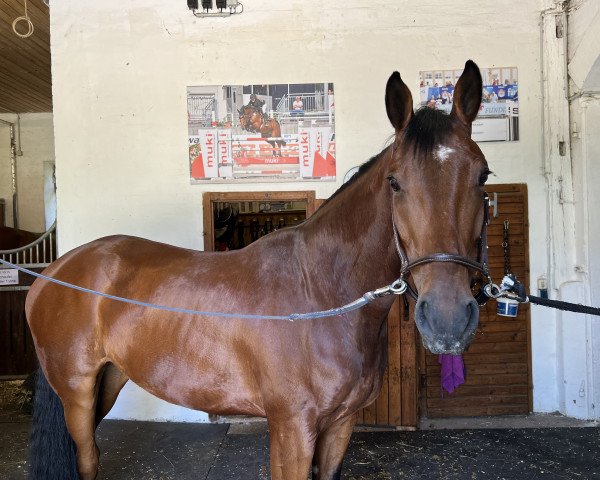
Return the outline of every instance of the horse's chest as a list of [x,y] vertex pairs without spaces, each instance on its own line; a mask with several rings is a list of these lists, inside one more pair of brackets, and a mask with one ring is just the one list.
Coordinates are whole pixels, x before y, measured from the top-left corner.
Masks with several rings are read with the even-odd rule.
[[346,405],[351,409],[359,408],[375,399],[381,387],[386,364],[385,350],[375,348],[363,352],[357,349],[353,352],[338,357],[334,367],[325,365],[324,369],[334,372],[330,379],[319,383],[328,394],[333,389],[337,390],[337,394],[330,395],[339,403]]

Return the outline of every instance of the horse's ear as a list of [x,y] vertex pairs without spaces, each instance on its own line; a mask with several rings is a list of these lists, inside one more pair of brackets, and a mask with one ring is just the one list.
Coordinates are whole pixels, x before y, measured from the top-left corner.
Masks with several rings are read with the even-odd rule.
[[456,116],[470,131],[472,123],[478,114],[482,98],[482,91],[483,87],[481,74],[477,65],[473,61],[468,60],[465,65],[464,69],[455,87],[453,97],[453,105],[451,115]]
[[413,103],[412,96],[409,89],[402,80],[399,72],[394,71],[387,81],[385,99],[386,109],[389,120],[398,133],[405,128],[413,116]]

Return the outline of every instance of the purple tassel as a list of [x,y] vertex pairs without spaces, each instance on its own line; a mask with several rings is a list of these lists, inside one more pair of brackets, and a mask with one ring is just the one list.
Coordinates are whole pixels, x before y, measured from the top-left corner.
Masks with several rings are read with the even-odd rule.
[[441,365],[441,382],[442,388],[450,394],[459,386],[465,382],[465,368],[462,355],[440,354],[438,357],[438,361]]

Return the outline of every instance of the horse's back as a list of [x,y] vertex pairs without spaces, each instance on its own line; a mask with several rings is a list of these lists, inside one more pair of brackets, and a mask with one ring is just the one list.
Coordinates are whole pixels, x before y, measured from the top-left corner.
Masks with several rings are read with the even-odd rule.
[[[159,259],[164,262],[168,259],[185,259],[194,254],[190,251],[135,237],[119,235],[102,238],[81,246],[67,253],[54,262],[42,272],[44,276],[90,290],[118,296],[127,296],[135,289],[135,285],[147,283],[139,278],[149,266]],[[103,317],[102,312],[106,307],[107,299],[93,293],[78,291],[39,277],[32,285],[26,299],[25,311],[36,346],[55,338],[81,337],[82,332],[94,330]]]

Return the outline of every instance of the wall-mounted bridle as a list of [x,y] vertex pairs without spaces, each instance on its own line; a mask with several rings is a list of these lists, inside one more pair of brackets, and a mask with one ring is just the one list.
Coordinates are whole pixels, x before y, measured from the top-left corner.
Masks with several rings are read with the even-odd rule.
[[[406,292],[416,301],[418,298],[418,293],[406,280],[412,269],[419,266],[435,262],[446,263],[455,263],[480,272],[485,278],[487,284],[493,284],[488,267],[487,236],[487,227],[490,221],[489,214],[489,197],[485,192],[483,201],[484,215],[479,242],[478,260],[475,261],[463,256],[447,253],[435,253],[410,261],[401,246],[399,236],[395,225],[392,218],[394,238],[396,249],[401,261],[401,269],[399,281],[406,283]],[[484,305],[488,298],[482,287],[479,292],[475,294],[475,298],[479,305]]]

